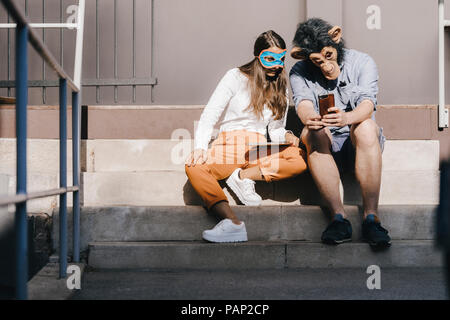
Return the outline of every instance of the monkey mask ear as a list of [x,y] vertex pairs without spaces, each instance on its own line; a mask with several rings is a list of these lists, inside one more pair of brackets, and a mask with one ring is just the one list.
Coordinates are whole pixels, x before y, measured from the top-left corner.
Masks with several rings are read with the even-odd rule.
[[341,39],[342,34],[342,30],[341,27],[337,26],[335,26],[329,30],[328,33],[333,41],[337,43],[339,43]]
[[295,59],[303,60],[306,59],[306,58],[302,52],[301,53],[302,49],[300,47],[294,46],[296,47],[293,47],[290,53],[291,57]]

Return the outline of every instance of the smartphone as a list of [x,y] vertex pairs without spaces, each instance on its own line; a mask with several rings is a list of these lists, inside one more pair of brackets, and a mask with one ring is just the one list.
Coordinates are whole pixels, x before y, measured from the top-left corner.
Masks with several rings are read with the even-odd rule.
[[334,94],[328,94],[324,95],[320,95],[319,98],[319,106],[320,116],[322,117],[327,114],[328,114],[328,108],[334,107],[335,105]]

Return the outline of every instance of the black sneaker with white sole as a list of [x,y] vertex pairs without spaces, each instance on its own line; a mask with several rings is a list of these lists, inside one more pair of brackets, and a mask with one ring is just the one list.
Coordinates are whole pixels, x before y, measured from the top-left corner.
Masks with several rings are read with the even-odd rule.
[[391,239],[388,234],[387,230],[381,226],[381,224],[378,219],[376,219],[374,215],[370,214],[363,222],[362,227],[362,237],[364,241],[368,242],[371,247],[375,249],[381,249],[390,247],[391,243]]
[[322,234],[321,239],[323,243],[330,244],[340,244],[344,242],[352,241],[352,229],[351,224],[348,220],[344,218],[338,213],[335,218],[330,223]]

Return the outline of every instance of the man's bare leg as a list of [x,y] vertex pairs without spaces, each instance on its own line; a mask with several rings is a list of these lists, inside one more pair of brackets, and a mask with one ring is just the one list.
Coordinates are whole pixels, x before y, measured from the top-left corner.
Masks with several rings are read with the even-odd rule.
[[355,171],[356,177],[360,185],[363,199],[364,217],[365,219],[368,214],[377,214],[381,180],[381,173],[382,163],[381,148],[379,142],[379,128],[373,120],[368,119],[356,125],[352,125],[351,134],[352,142],[356,149]]
[[346,216],[339,192],[340,178],[339,171],[332,155],[331,154],[331,134],[328,128],[324,128],[316,131],[304,128],[301,137],[307,149],[307,161],[312,176],[323,198],[327,204],[332,214],[341,213],[345,219]]

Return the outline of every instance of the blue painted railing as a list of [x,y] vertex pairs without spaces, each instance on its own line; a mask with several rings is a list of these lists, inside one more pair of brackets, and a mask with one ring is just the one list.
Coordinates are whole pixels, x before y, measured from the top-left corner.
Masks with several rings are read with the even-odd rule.
[[[16,117],[17,155],[17,182],[16,195],[0,198],[0,206],[5,205],[15,204],[16,208],[15,219],[15,295],[17,299],[27,299],[28,262],[27,213],[27,201],[33,199],[60,195],[59,222],[60,237],[59,242],[59,278],[66,278],[68,252],[67,247],[67,193],[73,192],[73,262],[79,262],[80,256],[79,252],[80,226],[79,180],[80,172],[80,131],[79,127],[80,121],[79,107],[81,90],[64,71],[47,48],[37,36],[14,1],[8,0],[1,0],[8,13],[16,23]],[[60,185],[58,189],[48,190],[30,193],[27,192],[27,115],[28,89],[28,58],[27,45],[29,41],[37,52],[58,75],[60,79],[59,84],[60,115],[59,120],[60,130]],[[67,186],[67,86],[72,90],[72,130],[73,186]]]

